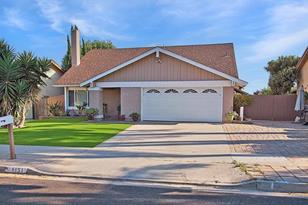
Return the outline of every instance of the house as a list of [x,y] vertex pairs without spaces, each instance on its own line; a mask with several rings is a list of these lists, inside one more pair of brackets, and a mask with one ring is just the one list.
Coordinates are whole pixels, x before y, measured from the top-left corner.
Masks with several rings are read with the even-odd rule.
[[308,47],[307,47],[303,55],[297,65],[297,68],[299,72],[299,84],[297,85],[301,86],[303,85],[305,91],[308,92]]
[[247,83],[239,78],[235,59],[233,43],[201,45],[173,46],[142,47],[138,48],[96,49],[90,51],[80,60],[80,36],[78,28],[74,27],[72,31],[72,67],[57,81],[55,86],[64,88],[65,98],[65,110],[76,110],[76,106],[85,103],[90,107],[98,108],[100,115],[104,115],[115,119],[118,115],[125,115],[127,120],[132,112],[140,113],[141,120],[174,121],[193,121],[222,122],[226,113],[233,110],[233,101],[234,89],[244,87]]
[[39,99],[36,103],[29,105],[29,109],[27,111],[26,118],[29,119],[37,118],[45,116],[48,116],[48,106],[46,102],[45,102],[47,98],[51,97],[55,97],[59,96],[61,98],[64,94],[63,88],[55,87],[53,86],[57,80],[61,79],[60,78],[64,73],[60,65],[59,65],[53,60],[51,60],[51,65],[50,69],[46,73],[46,74],[49,78],[45,79],[44,81],[46,84],[46,86],[43,86],[39,94]]

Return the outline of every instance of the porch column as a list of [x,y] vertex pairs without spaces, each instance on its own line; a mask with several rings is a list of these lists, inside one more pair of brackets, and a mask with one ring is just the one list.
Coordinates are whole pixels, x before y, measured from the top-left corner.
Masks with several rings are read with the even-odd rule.
[[95,87],[93,88],[89,88],[89,105],[88,105],[89,107],[98,109],[98,115],[102,115],[103,113],[103,90],[100,88]]

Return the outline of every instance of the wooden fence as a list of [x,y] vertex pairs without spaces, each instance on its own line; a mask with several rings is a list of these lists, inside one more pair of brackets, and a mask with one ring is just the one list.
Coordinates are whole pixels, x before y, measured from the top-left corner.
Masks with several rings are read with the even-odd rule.
[[296,112],[294,110],[296,99],[296,95],[273,95],[265,96],[257,95],[253,95],[253,101],[251,105],[245,107],[245,116],[254,120],[265,120],[288,121],[292,121],[294,120],[296,116]]
[[48,117],[50,113],[49,112],[49,106],[53,105],[53,104],[57,103],[63,106],[63,111],[64,109],[64,96],[62,95],[58,95],[60,96],[43,97],[37,102],[34,105],[34,118],[37,119]]

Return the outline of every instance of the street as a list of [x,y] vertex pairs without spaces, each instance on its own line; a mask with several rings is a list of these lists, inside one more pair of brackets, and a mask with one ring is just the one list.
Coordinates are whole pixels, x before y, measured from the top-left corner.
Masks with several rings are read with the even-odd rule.
[[41,179],[6,177],[0,176],[0,204],[88,204],[123,204],[127,205],[136,204],[186,204],[193,205],[206,204],[204,205],[233,204],[253,205],[262,204],[278,205],[289,204],[308,204],[308,199],[288,197],[289,196],[262,196],[238,194],[207,192],[200,192],[175,188],[163,188],[132,186],[128,186],[104,184],[82,183]]

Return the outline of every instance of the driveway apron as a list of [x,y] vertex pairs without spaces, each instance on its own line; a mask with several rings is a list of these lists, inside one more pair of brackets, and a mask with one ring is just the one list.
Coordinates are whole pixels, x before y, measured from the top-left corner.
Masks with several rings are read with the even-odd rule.
[[[215,182],[232,183],[249,179],[246,175],[233,167],[228,140],[221,124],[199,123],[149,123],[145,124],[134,125],[116,136],[92,149],[86,148],[82,149],[76,148],[52,147],[24,146],[18,146],[17,153],[19,158],[15,161],[1,160],[1,164],[13,165],[14,164],[22,164],[35,167],[40,170],[49,172],[87,176],[108,177],[123,179],[150,180],[193,183],[211,183]],[[6,146],[1,145],[2,151]]]

